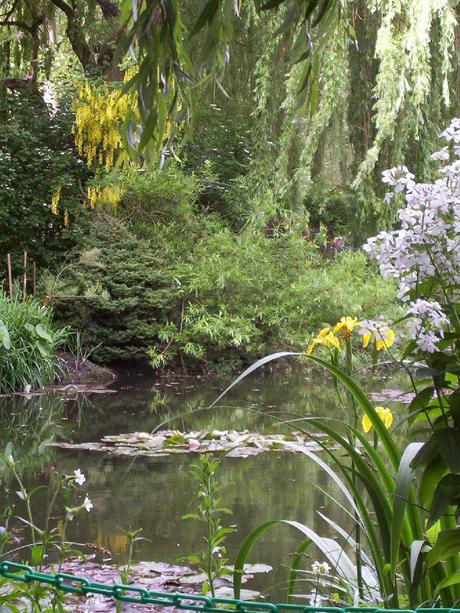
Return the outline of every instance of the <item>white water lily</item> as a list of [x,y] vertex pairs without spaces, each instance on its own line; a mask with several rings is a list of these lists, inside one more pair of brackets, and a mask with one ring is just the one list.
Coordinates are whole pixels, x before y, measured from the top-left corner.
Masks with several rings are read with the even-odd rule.
[[77,484],[81,486],[82,485],[85,483],[86,479],[85,475],[82,473],[80,469],[78,469],[74,471],[75,481]]

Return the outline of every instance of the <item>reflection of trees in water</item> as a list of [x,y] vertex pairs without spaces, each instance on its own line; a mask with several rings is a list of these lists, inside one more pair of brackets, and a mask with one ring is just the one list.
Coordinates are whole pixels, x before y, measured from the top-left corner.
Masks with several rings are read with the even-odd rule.
[[65,405],[59,397],[53,395],[30,396],[13,396],[0,398],[0,449],[3,451],[8,443],[12,443],[13,455],[19,472],[27,477],[35,475],[51,460],[53,453],[49,443],[65,438],[70,425],[63,421]]
[[[78,465],[88,477],[88,493],[96,508],[90,515],[83,514],[72,528],[72,539],[78,542],[93,541],[112,550],[116,560],[123,562],[125,553],[121,528],[143,528],[143,536],[151,540],[137,545],[137,559],[173,562],[180,558],[198,550],[201,544],[202,533],[199,525],[182,521],[181,516],[194,510],[195,484],[190,482],[189,467],[197,457],[179,455],[162,458],[110,459],[98,454],[68,454],[61,452],[58,457],[58,470],[65,473]],[[318,515],[319,511],[346,525],[348,519],[343,517],[343,511],[324,494],[323,489],[341,501],[340,494],[317,465],[300,455],[283,453],[268,453],[244,459],[223,459],[218,476],[223,488],[223,504],[234,511],[229,521],[237,526],[237,533],[229,538],[229,552],[232,557],[247,534],[263,522],[278,518],[284,518],[303,522],[329,536],[333,536],[330,529]],[[268,534],[257,546],[251,561],[264,562],[278,566],[277,572],[267,578],[268,583],[285,579],[286,571],[282,566],[290,563],[289,554],[296,550],[299,540],[297,533],[285,529]]]

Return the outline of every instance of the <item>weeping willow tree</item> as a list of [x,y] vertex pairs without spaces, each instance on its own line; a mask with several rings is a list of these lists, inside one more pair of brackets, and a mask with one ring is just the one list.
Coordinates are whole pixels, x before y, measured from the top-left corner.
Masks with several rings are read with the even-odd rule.
[[379,170],[409,158],[422,178],[429,173],[427,153],[445,120],[457,113],[458,63],[456,51],[458,0],[207,0],[201,3],[172,0],[137,2],[130,0],[93,0],[84,4],[68,0],[5,0],[0,15],[0,43],[4,45],[6,73],[23,72],[31,66],[31,79],[35,82],[53,37],[57,46],[64,38],[87,75],[122,81],[121,60],[136,67],[123,89],[134,91],[137,109],[127,109],[124,134],[118,141],[142,164],[148,158],[153,164],[173,148],[174,139],[188,137],[199,104],[206,104],[206,97],[196,92],[212,90],[223,98],[237,96],[250,115],[256,138],[256,150],[245,180],[251,187],[254,209],[278,210],[300,209],[311,184],[353,185],[355,189],[374,192]]
[[[458,111],[458,63],[455,43],[458,32],[457,13],[459,4],[443,0],[351,0],[337,4],[329,16],[312,34],[311,51],[307,59],[296,51],[299,36],[306,36],[301,23],[286,34],[280,27],[286,10],[283,6],[264,24],[260,18],[253,28],[261,49],[253,76],[253,115],[257,118],[261,144],[249,176],[262,190],[258,200],[269,204],[269,208],[301,209],[306,194],[313,184],[351,185],[362,193],[379,193],[379,177],[381,169],[409,160],[421,179],[430,177],[429,152],[445,122]],[[275,64],[284,67],[281,88],[276,86],[277,74]],[[308,77],[308,95],[304,95],[306,74]]]

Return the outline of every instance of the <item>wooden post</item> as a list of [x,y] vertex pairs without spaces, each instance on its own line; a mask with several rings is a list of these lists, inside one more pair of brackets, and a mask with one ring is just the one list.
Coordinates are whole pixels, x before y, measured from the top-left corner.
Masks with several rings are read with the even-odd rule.
[[24,302],[26,298],[27,274],[27,251],[24,251],[23,254],[23,300]]
[[11,301],[13,298],[13,286],[12,277],[11,260],[11,256],[9,252],[7,255],[7,273],[8,279],[9,295]]
[[34,259],[33,262],[33,294],[35,298],[36,293],[36,289],[37,273],[36,261]]

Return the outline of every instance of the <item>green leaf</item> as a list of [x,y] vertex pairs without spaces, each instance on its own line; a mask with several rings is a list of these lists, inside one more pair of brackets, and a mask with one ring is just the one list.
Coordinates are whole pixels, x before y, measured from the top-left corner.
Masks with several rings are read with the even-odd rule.
[[294,592],[297,579],[298,569],[300,565],[303,560],[303,554],[312,543],[312,539],[305,539],[297,548],[292,557],[293,559],[289,572],[288,578],[287,591],[287,604],[291,603]]
[[412,542],[410,549],[410,591],[409,595],[410,601],[410,605],[415,608],[416,596],[423,574],[423,562],[424,558],[423,555],[424,551],[427,547],[427,540],[419,539]]
[[31,564],[34,566],[39,566],[43,558],[44,551],[44,547],[41,545],[37,545],[32,548],[31,553]]
[[220,0],[209,0],[199,15],[195,23],[192,28],[190,35],[191,37],[198,33],[203,28],[206,23],[210,23],[219,9]]
[[436,441],[439,452],[442,458],[446,464],[453,473],[460,473],[460,455],[459,451],[460,431],[453,428],[443,428],[445,429],[435,431],[433,437]]
[[399,467],[396,480],[396,488],[394,496],[393,508],[391,526],[391,570],[393,575],[396,571],[401,543],[401,537],[404,517],[409,499],[409,494],[414,470],[411,466],[412,461],[423,445],[423,443],[410,443],[406,448],[402,456]]
[[421,474],[418,491],[418,495],[421,506],[426,509],[430,509],[434,493],[439,482],[448,470],[444,462],[439,458],[434,460],[427,465]]
[[460,583],[460,569],[455,572],[455,573],[450,576],[449,576],[442,581],[438,584],[434,593],[435,596],[443,589]]
[[460,505],[460,475],[448,474],[443,477],[439,482],[434,492],[432,502],[430,506],[429,514],[427,522],[427,528],[430,528],[447,510],[450,505]]
[[257,361],[249,367],[230,384],[217,398],[212,404],[208,407],[209,409],[215,406],[223,396],[227,394],[230,390],[249,375],[262,366],[272,361],[279,359],[283,357],[292,356],[301,356],[306,354],[298,352],[278,352],[264,357]]
[[40,353],[43,357],[45,357],[49,356],[51,352],[49,344],[45,343],[41,340],[37,342],[37,347]]
[[298,522],[285,520],[273,520],[263,524],[257,528],[247,536],[239,550],[235,561],[233,577],[234,598],[239,600],[241,591],[241,583],[243,571],[246,560],[254,545],[257,541],[267,530],[276,525],[285,525],[294,528],[304,535],[314,543],[326,557],[342,579],[350,582],[356,585],[356,569],[350,558],[334,539],[322,537],[305,525]]
[[53,339],[49,333],[46,330],[42,324],[37,324],[35,327],[35,331],[39,337],[47,341],[47,342],[51,344],[53,343]]
[[7,326],[5,324],[1,319],[0,321],[0,341],[4,348],[4,349],[9,350],[11,347],[11,341]]
[[434,390],[435,389],[432,385],[418,392],[411,402],[409,406],[409,413],[414,412],[419,410],[424,409],[428,406],[433,396]]
[[441,531],[439,534],[435,544],[431,550],[427,555],[427,564],[430,568],[438,562],[443,561],[447,558],[455,555],[460,552],[460,527]]

